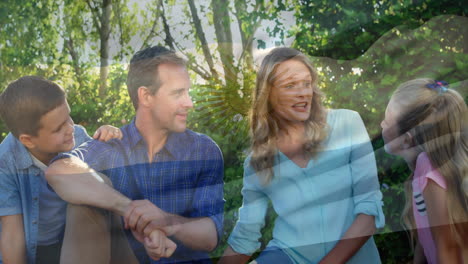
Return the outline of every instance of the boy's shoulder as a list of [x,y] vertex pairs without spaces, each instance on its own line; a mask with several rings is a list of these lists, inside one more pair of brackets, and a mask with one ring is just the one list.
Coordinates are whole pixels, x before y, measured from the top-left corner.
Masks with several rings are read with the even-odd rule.
[[26,158],[28,158],[28,152],[26,148],[20,142],[17,138],[10,133],[9,133],[0,144],[0,168],[16,167],[17,163],[22,161]]

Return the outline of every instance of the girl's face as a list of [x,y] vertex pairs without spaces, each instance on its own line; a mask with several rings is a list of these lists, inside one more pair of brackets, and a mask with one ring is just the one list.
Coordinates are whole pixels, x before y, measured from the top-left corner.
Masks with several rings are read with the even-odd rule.
[[399,131],[397,123],[398,118],[399,114],[398,108],[399,110],[398,104],[391,99],[385,111],[385,119],[381,122],[382,132],[382,136],[385,144],[384,148],[386,152],[393,155],[397,155],[401,156],[401,152],[405,149],[404,148],[405,135],[399,135]]
[[278,65],[275,72],[275,80],[271,89],[269,99],[269,103],[273,110],[275,115],[281,119],[291,122],[302,122],[307,120],[310,116],[311,106],[313,95],[313,81],[308,67],[302,62],[295,60],[287,60]]

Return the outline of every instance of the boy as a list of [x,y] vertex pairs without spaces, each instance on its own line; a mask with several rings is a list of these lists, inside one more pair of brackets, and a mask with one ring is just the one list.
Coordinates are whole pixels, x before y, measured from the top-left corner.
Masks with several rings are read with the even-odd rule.
[[[51,159],[61,152],[69,151],[84,142],[91,140],[83,127],[74,124],[70,116],[70,111],[64,90],[57,84],[39,77],[31,76],[25,76],[11,83],[0,96],[0,116],[6,124],[10,132],[0,145],[0,215],[1,225],[0,250],[4,263],[59,263],[60,253],[65,226],[67,204],[50,187],[45,180],[43,171],[47,166]],[[104,141],[113,138],[121,138],[120,129],[109,126],[105,126],[98,129],[94,137]]]

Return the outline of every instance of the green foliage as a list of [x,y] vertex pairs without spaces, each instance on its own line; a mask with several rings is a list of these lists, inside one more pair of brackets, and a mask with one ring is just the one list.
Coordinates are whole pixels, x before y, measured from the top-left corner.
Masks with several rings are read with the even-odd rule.
[[[404,203],[403,183],[410,173],[403,161],[384,154],[379,125],[392,92],[400,82],[419,77],[429,77],[446,80],[468,100],[468,55],[466,50],[468,31],[466,14],[468,6],[461,1],[408,1],[379,0],[323,1],[296,0],[274,1],[235,1],[222,6],[196,1],[196,10],[203,21],[198,25],[194,24],[193,14],[186,1],[164,0],[141,2],[122,0],[113,1],[110,23],[110,57],[114,62],[109,67],[106,97],[98,97],[99,86],[100,34],[93,17],[99,13],[89,8],[85,1],[30,0],[0,1],[0,37],[0,92],[10,82],[24,75],[39,75],[55,81],[67,90],[74,121],[85,126],[90,134],[101,124],[122,125],[131,121],[134,111],[126,90],[126,63],[134,52],[144,47],[159,44],[173,47],[187,59],[194,83],[192,89],[195,108],[190,114],[188,126],[192,129],[211,136],[218,144],[223,152],[225,164],[225,228],[220,247],[211,255],[215,258],[220,256],[226,245],[227,238],[235,224],[242,201],[240,193],[242,186],[243,164],[249,145],[247,114],[256,77],[254,50],[267,48],[270,40],[258,36],[257,32],[261,29],[278,43],[284,43],[287,37],[294,37],[293,47],[309,54],[319,72],[321,89],[326,95],[325,104],[331,108],[347,108],[359,112],[373,141],[384,200],[384,211],[387,223],[375,238],[384,263],[403,263],[411,260],[412,256],[407,236],[400,223],[400,216]],[[263,247],[269,242],[276,214],[270,207],[261,241]],[[288,27],[282,19],[284,12],[293,12],[296,21]],[[6,136],[7,128],[0,121],[0,140]],[[241,40],[235,40],[236,34],[231,32],[237,25]],[[223,22],[215,26],[217,17],[224,17]],[[100,1],[90,1],[93,7],[99,7]]]

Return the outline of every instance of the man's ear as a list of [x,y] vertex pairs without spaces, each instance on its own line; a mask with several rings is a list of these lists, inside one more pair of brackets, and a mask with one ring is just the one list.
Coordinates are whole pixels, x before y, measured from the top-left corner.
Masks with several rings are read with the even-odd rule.
[[140,86],[137,91],[138,97],[138,104],[144,106],[149,106],[150,100],[149,101],[151,94],[152,96],[151,92],[148,87],[144,86]]
[[404,140],[402,144],[402,148],[406,150],[407,149],[414,147],[414,142],[412,134],[410,132],[406,132],[404,135]]
[[18,138],[21,143],[26,147],[29,149],[31,149],[35,147],[35,145],[32,140],[33,136],[32,136],[28,134],[20,134]]

